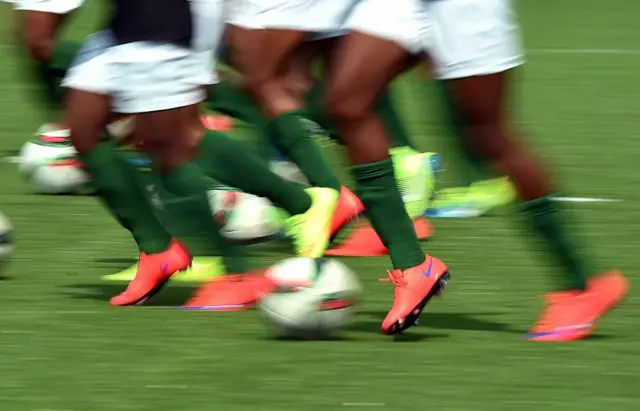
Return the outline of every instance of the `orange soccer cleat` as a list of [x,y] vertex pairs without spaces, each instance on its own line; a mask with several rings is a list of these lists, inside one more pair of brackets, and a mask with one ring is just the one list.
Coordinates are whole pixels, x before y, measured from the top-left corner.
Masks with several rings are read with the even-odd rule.
[[365,209],[364,205],[358,197],[354,193],[344,186],[342,185],[331,224],[330,231],[331,238],[333,238],[350,222],[358,217]]
[[277,286],[270,278],[265,275],[265,270],[259,270],[250,273],[235,275],[228,275],[214,279],[200,287],[191,299],[184,304],[182,308],[190,310],[213,311],[239,311],[246,310],[253,307],[261,296],[274,290]]
[[535,327],[524,337],[531,341],[563,342],[579,340],[587,337],[593,333],[596,328],[599,319],[618,304],[626,294],[628,289],[628,281],[618,270],[614,270],[594,277],[588,281],[587,290],[581,291],[557,292],[546,295],[547,305]]
[[442,294],[450,277],[447,266],[441,261],[428,255],[422,264],[403,271],[397,270],[388,273],[390,278],[381,280],[391,282],[395,287],[392,307],[382,324],[382,332],[389,335],[400,333],[410,327],[415,325],[423,309],[433,296]]
[[117,306],[134,305],[139,305],[143,304],[153,297],[160,290],[173,274],[188,269],[191,265],[191,257],[188,251],[177,241],[173,240],[165,251],[159,253],[151,254],[141,253],[136,273],[134,279],[130,282],[125,291],[110,300],[111,305]]
[[[369,225],[361,225],[353,228],[348,237],[338,244],[325,251],[324,256],[354,257],[373,256],[380,256],[390,254],[386,246],[385,246],[373,227]],[[429,238],[433,235],[433,229],[426,217],[419,217],[413,220],[414,229],[419,240],[425,240]]]

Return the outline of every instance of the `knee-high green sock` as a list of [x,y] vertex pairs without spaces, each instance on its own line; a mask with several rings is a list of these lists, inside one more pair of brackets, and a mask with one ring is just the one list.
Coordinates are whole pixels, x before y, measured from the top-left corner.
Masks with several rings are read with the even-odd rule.
[[61,40],[55,43],[52,56],[50,60],[46,62],[41,62],[30,59],[27,62],[29,67],[25,67],[25,72],[29,73],[35,78],[38,83],[38,94],[34,97],[38,104],[42,105],[48,121],[52,121],[57,120],[57,112],[60,108],[63,96],[62,90],[60,84],[77,53],[81,47],[81,43],[73,41]]
[[407,131],[403,125],[399,115],[395,109],[395,106],[392,97],[390,87],[387,87],[384,91],[379,100],[377,106],[377,112],[380,116],[385,128],[391,139],[392,148],[406,147],[413,148]]
[[339,191],[341,187],[341,183],[326,163],[319,149],[313,140],[313,131],[312,127],[313,123],[302,116],[300,112],[291,112],[278,116],[270,121],[268,128],[268,135],[272,140],[272,144],[286,156],[292,160],[301,170],[313,186],[333,188]]
[[382,241],[389,250],[391,259],[395,268],[403,270],[419,265],[425,261],[425,255],[422,251],[411,220],[407,213],[395,180],[393,165],[391,160],[385,160],[380,162],[355,166],[352,169],[357,183],[358,195],[365,205],[368,218]]
[[265,161],[248,149],[245,144],[229,137],[222,133],[208,130],[202,140],[199,147],[199,157],[196,161],[207,173],[210,177],[225,184],[251,194],[266,198],[282,208],[292,215],[301,214],[307,211],[311,206],[311,200],[302,187],[287,181],[271,171]]
[[475,147],[467,127],[467,122],[464,115],[461,111],[448,88],[446,82],[438,81],[435,85],[442,99],[445,111],[445,117],[451,134],[455,137],[454,139],[457,143],[457,149],[466,161],[464,171],[466,184],[495,177],[490,170],[488,161]]
[[323,82],[318,82],[306,92],[304,96],[305,106],[305,117],[319,125],[330,136],[337,136],[337,130],[335,125],[326,110],[324,102],[325,88]]
[[551,201],[549,197],[543,197],[523,204],[523,209],[526,215],[530,218],[534,231],[544,240],[550,251],[563,269],[565,274],[565,282],[564,287],[567,289],[582,290],[586,288],[587,274],[586,266],[573,241],[570,237],[570,233],[565,226],[565,218],[562,212],[558,207],[556,202]]
[[203,170],[194,163],[187,163],[161,174],[161,180],[166,190],[175,195],[189,200],[180,208],[183,213],[180,217],[181,221],[189,225],[191,231],[197,232],[205,229],[211,243],[221,252],[224,263],[228,273],[241,273],[245,271],[244,260],[240,247],[233,244],[222,236],[212,216],[208,194],[215,182],[205,174]]
[[171,240],[171,236],[157,219],[147,197],[143,193],[144,188],[138,185],[137,172],[115,149],[112,143],[101,142],[94,149],[79,157],[92,175],[92,183],[97,193],[114,216],[122,226],[131,232],[140,250],[149,254],[156,253],[166,250]]

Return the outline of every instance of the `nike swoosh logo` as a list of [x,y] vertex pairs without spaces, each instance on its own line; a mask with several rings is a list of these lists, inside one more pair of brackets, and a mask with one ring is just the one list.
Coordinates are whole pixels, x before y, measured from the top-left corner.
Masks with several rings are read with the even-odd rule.
[[162,274],[167,274],[169,268],[169,264],[168,263],[164,263],[161,267]]
[[423,273],[425,276],[425,277],[429,278],[431,274],[432,266],[433,262],[433,258],[430,257],[430,263],[428,268],[426,272],[425,270]]

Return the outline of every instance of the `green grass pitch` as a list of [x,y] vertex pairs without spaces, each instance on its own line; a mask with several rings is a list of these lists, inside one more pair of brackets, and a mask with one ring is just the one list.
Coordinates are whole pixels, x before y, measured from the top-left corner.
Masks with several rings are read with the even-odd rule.
[[[136,256],[133,243],[93,198],[32,196],[12,164],[1,162],[0,167],[0,208],[15,223],[17,247],[12,262],[0,279],[0,409],[10,411],[313,411],[342,409],[408,411],[431,409],[454,411],[570,411],[635,410],[640,400],[637,384],[640,361],[639,332],[634,325],[640,313],[640,300],[633,292],[622,307],[607,318],[595,338],[581,343],[558,345],[523,343],[521,336],[538,316],[538,295],[552,287],[553,266],[529,239],[517,218],[510,215],[467,220],[435,220],[436,237],[423,247],[449,264],[453,279],[444,297],[433,302],[424,313],[421,324],[396,343],[377,331],[390,302],[392,287],[378,281],[390,264],[385,258],[350,259],[345,262],[359,273],[366,290],[356,324],[341,340],[324,342],[273,341],[255,313],[207,313],[174,311],[160,305],[178,303],[190,291],[173,287],[164,291],[155,305],[136,308],[110,308],[106,300],[120,288],[100,282],[100,276],[128,266]],[[530,58],[516,89],[518,120],[561,181],[566,195],[615,199],[620,202],[569,204],[595,267],[619,266],[634,283],[637,278],[640,192],[637,185],[640,148],[640,32],[636,27],[640,6],[632,1],[521,0],[518,4]],[[38,126],[38,119],[18,78],[14,53],[4,32],[0,48],[0,155],[12,155]],[[415,76],[407,75],[397,82],[395,94],[413,134],[423,148],[442,152],[446,162],[445,182],[453,182],[458,164],[437,115],[438,100],[416,91],[420,86]],[[75,19],[66,35],[80,39],[101,23],[94,1]],[[275,261],[286,254],[256,250],[262,262]],[[3,6],[2,29],[9,17]]]

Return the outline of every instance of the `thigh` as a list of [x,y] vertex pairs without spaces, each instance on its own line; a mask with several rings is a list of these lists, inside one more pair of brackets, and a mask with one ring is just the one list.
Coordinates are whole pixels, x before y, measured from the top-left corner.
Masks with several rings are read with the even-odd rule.
[[57,14],[67,14],[82,6],[85,0],[4,0],[13,3],[14,10],[35,11]]
[[330,62],[328,91],[330,103],[340,102],[343,106],[364,107],[373,108],[380,93],[406,66],[406,62],[410,55],[404,48],[392,41],[358,32],[351,32],[340,40]]
[[464,115],[469,125],[474,126],[490,125],[497,126],[503,125],[509,86],[511,78],[511,71],[503,72],[479,76],[473,76],[450,80],[446,81],[447,91],[451,93],[453,100]]
[[510,0],[435,0],[427,3],[427,11],[432,21],[433,31],[427,46],[433,65],[436,76],[441,79],[452,79],[493,74],[506,71],[524,63],[524,57],[519,26]]

